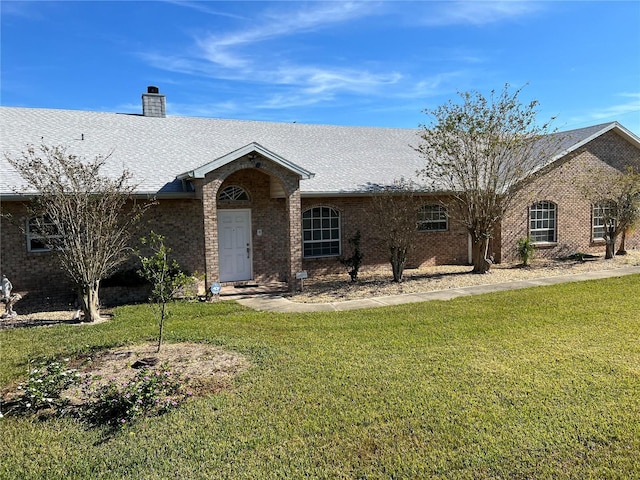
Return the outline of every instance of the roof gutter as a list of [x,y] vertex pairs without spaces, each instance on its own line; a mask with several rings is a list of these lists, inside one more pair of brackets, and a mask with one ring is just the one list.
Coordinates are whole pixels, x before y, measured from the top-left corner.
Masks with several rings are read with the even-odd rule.
[[[370,191],[345,192],[341,191],[315,192],[307,192],[301,191],[301,198],[324,198],[347,197],[369,197],[381,193],[383,190],[375,191]],[[454,192],[449,191],[419,190],[414,190],[413,193],[422,196],[435,196],[450,195]]]
[[[135,192],[129,196],[135,199],[196,199],[197,197],[196,192],[173,192],[169,193],[153,192]],[[39,195],[38,193],[13,194],[4,194],[0,193],[0,202],[28,201]]]

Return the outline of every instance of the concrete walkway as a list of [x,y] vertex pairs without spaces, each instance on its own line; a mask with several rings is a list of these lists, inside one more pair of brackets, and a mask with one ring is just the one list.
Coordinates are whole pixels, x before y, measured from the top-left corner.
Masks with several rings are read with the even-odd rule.
[[640,274],[640,266],[630,266],[616,269],[555,276],[501,283],[463,287],[459,288],[419,293],[402,294],[327,303],[303,303],[293,302],[279,295],[259,294],[253,297],[237,299],[238,303],[259,311],[285,312],[307,312],[340,311],[387,306],[434,300],[447,300],[459,297],[493,292],[513,290],[564,283],[624,276],[634,274]]

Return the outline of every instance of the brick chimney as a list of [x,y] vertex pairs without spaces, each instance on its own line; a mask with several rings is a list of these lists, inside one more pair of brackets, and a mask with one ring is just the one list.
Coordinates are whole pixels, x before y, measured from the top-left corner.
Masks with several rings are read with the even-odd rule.
[[147,93],[142,93],[142,102],[143,116],[152,117],[157,117],[162,118],[166,117],[166,100],[165,95],[159,94],[159,88],[155,86],[147,86]]

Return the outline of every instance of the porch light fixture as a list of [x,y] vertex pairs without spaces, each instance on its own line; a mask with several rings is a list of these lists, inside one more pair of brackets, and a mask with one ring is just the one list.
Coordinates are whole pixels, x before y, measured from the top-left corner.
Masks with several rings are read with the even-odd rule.
[[259,169],[262,165],[261,162],[256,160],[257,159],[257,155],[253,153],[251,153],[247,155],[247,157],[252,164],[253,164],[255,168]]

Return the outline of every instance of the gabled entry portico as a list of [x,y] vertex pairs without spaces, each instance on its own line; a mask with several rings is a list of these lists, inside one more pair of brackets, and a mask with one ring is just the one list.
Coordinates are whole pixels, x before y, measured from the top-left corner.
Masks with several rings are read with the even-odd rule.
[[[252,143],[177,178],[193,183],[197,195],[202,197],[204,225],[206,282],[208,286],[215,282],[231,282],[251,280],[258,282],[277,281],[286,281],[292,291],[298,287],[295,274],[301,270],[302,262],[301,235],[301,215],[299,183],[301,179],[312,178],[313,174],[259,145]],[[230,192],[245,192],[238,196],[226,194]]]

